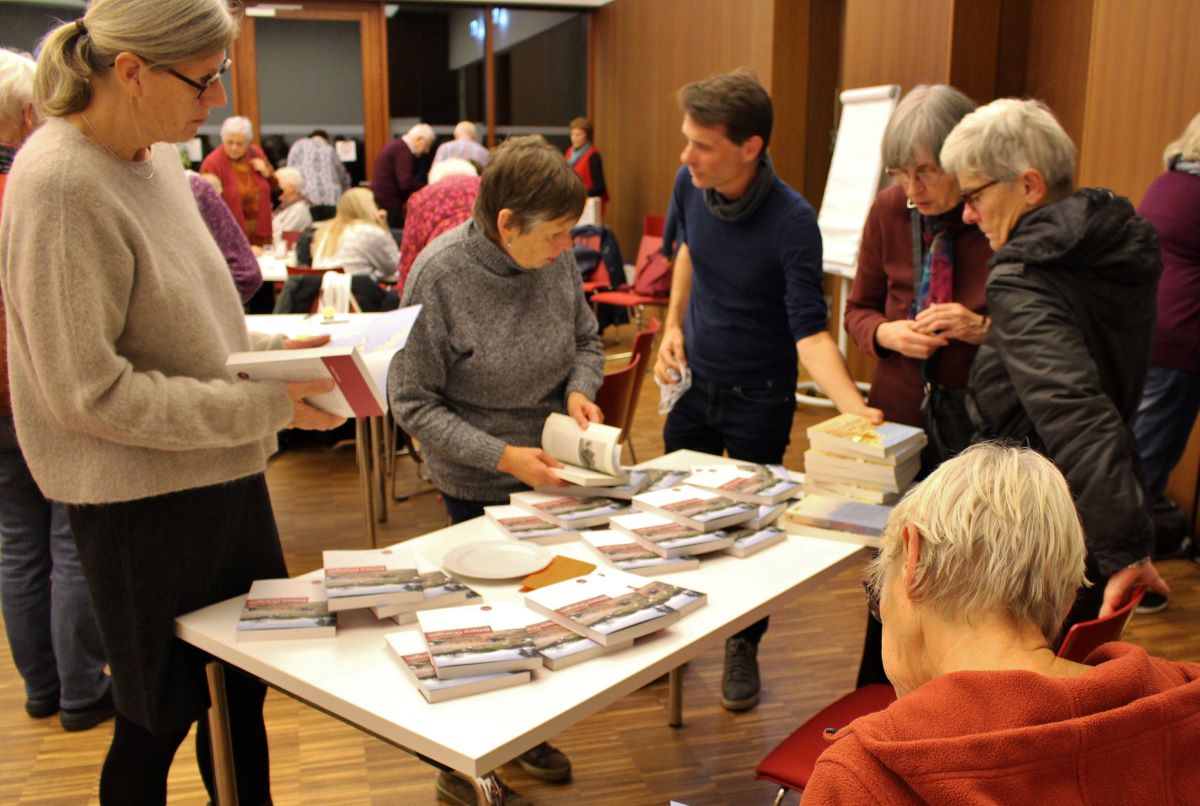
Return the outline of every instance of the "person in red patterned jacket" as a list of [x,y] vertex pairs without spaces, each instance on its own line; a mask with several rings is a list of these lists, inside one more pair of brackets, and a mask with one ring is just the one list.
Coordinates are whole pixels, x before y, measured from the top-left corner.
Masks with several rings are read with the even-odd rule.
[[434,164],[430,172],[430,184],[413,194],[408,201],[405,233],[401,245],[395,294],[399,297],[403,295],[405,282],[417,258],[427,245],[440,235],[469,219],[480,187],[480,181],[474,166],[464,159],[448,158]]

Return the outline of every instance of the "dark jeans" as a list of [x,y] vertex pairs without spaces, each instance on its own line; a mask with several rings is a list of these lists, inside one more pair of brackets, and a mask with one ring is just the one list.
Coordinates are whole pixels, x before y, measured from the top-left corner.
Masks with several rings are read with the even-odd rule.
[[441,493],[446,510],[452,525],[484,515],[484,506],[505,505],[508,501],[475,501],[457,498],[444,493]]
[[336,214],[336,206],[332,205],[310,205],[310,214],[313,222],[319,222],[328,220],[334,218]]
[[[724,384],[704,378],[693,371],[692,386],[676,403],[669,414],[662,433],[666,452],[686,449],[718,455],[726,453],[732,458],[763,464],[780,464],[789,441],[795,408],[795,378],[768,380],[753,384]],[[765,618],[732,636],[758,643],[767,630],[769,619]]]
[[1153,502],[1163,495],[1171,472],[1182,456],[1193,424],[1200,406],[1200,374],[1151,364],[1149,368],[1138,413],[1133,425],[1142,465],[1148,500]]

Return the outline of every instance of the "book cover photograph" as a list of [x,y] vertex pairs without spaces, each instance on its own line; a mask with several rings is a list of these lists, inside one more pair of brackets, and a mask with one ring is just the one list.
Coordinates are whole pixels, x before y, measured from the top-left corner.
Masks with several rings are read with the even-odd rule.
[[520,507],[509,505],[484,506],[484,513],[508,536],[518,540],[547,544],[566,542],[574,539],[578,534],[577,530],[565,529]]
[[842,414],[807,428],[807,435],[813,447],[825,450],[843,451],[881,458],[894,454],[915,443],[926,444],[926,438],[922,429],[893,422],[886,422],[875,425],[865,418],[854,414]]
[[582,537],[601,558],[610,565],[624,571],[641,575],[656,574],[691,569],[699,566],[699,560],[691,555],[681,555],[674,557],[664,557],[650,550],[641,544],[632,540],[625,534],[610,530],[596,530],[582,533]]
[[532,637],[546,667],[552,670],[559,670],[591,658],[604,652],[609,648],[595,642],[550,620],[544,620],[530,625],[527,628]]
[[750,528],[729,532],[734,541],[731,546],[725,549],[725,553],[741,558],[745,558],[786,539],[786,531],[774,526],[770,526],[763,528]]
[[893,508],[823,496],[809,495],[791,507],[785,516],[789,522],[799,525],[868,536],[880,536],[883,532]]
[[323,585],[320,580],[269,579],[253,581],[236,626],[238,640],[262,640],[309,637],[333,637],[336,633],[336,615],[329,611]]
[[511,494],[510,501],[512,505],[523,508],[549,521],[565,528],[573,528],[577,529],[604,524],[613,516],[627,511],[629,507],[624,503],[605,498],[579,498],[574,496],[549,494],[534,492],[520,492]]
[[371,550],[328,550],[323,552],[324,583],[331,611],[388,604],[419,603],[425,598],[415,561],[411,555],[399,549],[386,548]]
[[717,463],[694,466],[690,475],[684,480],[684,484],[717,491],[732,499],[758,504],[778,504],[794,496],[800,486],[782,465],[766,465],[740,462],[736,463]]
[[373,606],[371,610],[377,618],[394,617],[402,613],[414,613],[418,610],[453,606],[469,602],[473,598],[479,598],[479,594],[469,588],[460,581],[452,577],[448,577],[442,570],[418,560],[418,578],[422,587],[423,597],[422,601],[390,605]]
[[703,594],[674,586],[657,580],[647,581],[636,575],[610,569],[594,571],[587,575],[557,583],[527,594],[526,601],[530,607],[544,613],[565,627],[580,632],[598,643],[608,646],[654,632],[674,622],[684,613],[703,603],[705,598]]
[[553,472],[565,481],[582,486],[610,486],[624,483],[625,477],[620,464],[621,449],[620,442],[621,429],[599,423],[589,423],[586,429],[581,428],[572,417],[558,413],[551,413],[545,422],[542,434],[542,449],[556,459],[565,464],[565,468],[552,468]]
[[705,532],[653,512],[637,512],[612,518],[610,522],[613,529],[627,535],[645,548],[663,557],[676,557],[682,555],[692,555],[721,550],[732,544],[732,539],[722,531]]
[[428,702],[434,703],[482,692],[526,683],[531,680],[531,673],[527,670],[507,672],[496,672],[480,675],[446,680],[438,678],[424,642],[419,633],[411,631],[389,633],[385,638],[389,646],[397,656],[418,690]]
[[690,486],[684,485],[678,487],[644,493],[633,498],[634,508],[658,513],[682,523],[704,531],[712,531],[747,520],[755,515],[757,507],[741,502],[734,501],[727,497],[713,492]]
[[541,657],[526,626],[539,620],[535,615],[519,605],[501,602],[417,612],[417,618],[438,677],[445,679],[468,676],[486,671],[508,671],[537,668],[542,665]]

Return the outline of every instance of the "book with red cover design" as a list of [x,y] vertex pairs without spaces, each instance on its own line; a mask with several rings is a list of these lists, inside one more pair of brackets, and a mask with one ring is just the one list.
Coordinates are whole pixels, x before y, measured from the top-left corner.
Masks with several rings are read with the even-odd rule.
[[241,352],[231,353],[225,365],[237,378],[254,381],[272,380],[299,381],[330,378],[336,383],[333,391],[305,398],[310,404],[329,413],[348,418],[382,416],[386,410],[385,397],[357,346],[335,346],[327,345],[322,347]]

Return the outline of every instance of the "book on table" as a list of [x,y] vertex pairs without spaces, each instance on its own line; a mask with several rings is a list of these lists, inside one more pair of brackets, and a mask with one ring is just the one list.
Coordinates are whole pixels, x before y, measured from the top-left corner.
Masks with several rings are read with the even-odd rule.
[[460,581],[445,574],[440,568],[418,558],[416,562],[418,577],[422,590],[423,600],[389,605],[380,605],[371,607],[373,614],[378,618],[394,617],[405,612],[414,613],[418,610],[433,609],[452,606],[465,603],[471,598],[478,595]]
[[846,457],[812,449],[805,452],[805,462],[806,478],[815,483],[830,482],[856,485],[887,492],[898,493],[906,488],[914,480],[920,469],[920,453],[899,465],[886,464],[863,457]]
[[485,515],[509,537],[517,540],[543,544],[553,544],[571,541],[579,536],[579,530],[564,528],[530,512],[527,508],[511,505],[484,506]]
[[786,468],[781,465],[766,465],[744,462],[731,463],[693,464],[690,475],[681,483],[717,492],[731,499],[759,505],[769,505],[778,504],[791,498],[799,491],[800,483],[793,480]]
[[772,505],[760,505],[755,515],[743,523],[738,525],[740,529],[762,529],[775,523],[785,511],[788,505],[787,501]]
[[785,540],[787,536],[786,531],[774,526],[768,526],[761,528],[750,528],[734,530],[729,530],[729,534],[733,539],[733,544],[724,550],[724,553],[740,558],[745,558],[757,553],[762,550]]
[[399,548],[364,550],[327,550],[323,552],[323,564],[325,589],[331,612],[377,606],[419,603],[425,599],[415,560],[411,553]]
[[805,494],[821,495],[841,498],[879,505],[893,505],[900,500],[900,493],[876,490],[856,484],[838,482],[826,480],[817,481],[810,478],[803,483],[802,487]]
[[235,352],[226,360],[226,367],[239,379],[255,381],[299,381],[332,379],[335,385],[332,391],[304,398],[314,407],[335,415],[348,418],[381,416],[386,412],[387,404],[381,389],[358,347],[351,345],[327,345],[313,348]]
[[483,692],[505,688],[530,682],[532,678],[531,672],[527,670],[491,673],[474,676],[451,679],[441,679],[436,676],[428,650],[420,633],[411,629],[387,634],[385,638],[388,645],[397,656],[402,666],[418,690],[428,702],[435,703]]
[[636,542],[647,550],[665,558],[695,555],[724,550],[733,544],[733,538],[724,530],[706,532],[655,512],[641,511],[615,517],[610,522],[611,527]]
[[893,507],[882,506],[824,496],[809,495],[788,509],[784,517],[787,531],[799,534],[830,538],[877,548]]
[[717,493],[686,485],[639,494],[632,499],[634,509],[653,512],[700,531],[716,531],[748,520],[756,515],[758,507],[743,502],[739,502]]
[[928,441],[923,429],[887,421],[876,426],[865,418],[854,414],[842,414],[809,427],[806,432],[811,446],[815,449],[882,459],[893,456],[918,444],[923,447]]
[[537,669],[543,663],[532,636],[526,627],[539,620],[526,608],[512,602],[494,602],[417,612],[417,620],[425,641],[436,675],[442,679],[452,679],[488,673]]
[[699,566],[699,559],[690,555],[680,554],[673,557],[664,557],[652,551],[623,533],[612,530],[594,530],[581,533],[581,537],[598,556],[610,566],[631,573],[646,576],[693,569]]
[[541,487],[535,488],[540,492],[562,495],[569,495],[581,497],[604,497],[616,499],[629,500],[636,494],[653,490],[676,486],[688,475],[689,471],[670,470],[655,468],[623,467],[626,479],[623,483],[612,486],[597,486],[569,485],[565,487]]
[[551,468],[559,478],[572,484],[588,487],[613,486],[625,483],[626,479],[620,464],[621,448],[620,441],[621,429],[599,423],[589,423],[586,429],[581,428],[571,416],[553,412],[545,420],[542,435],[542,450],[564,464],[564,468]]
[[329,611],[324,587],[320,579],[269,579],[253,581],[236,626],[236,641],[249,641],[334,637],[336,633],[336,615]]
[[510,494],[510,503],[562,528],[577,530],[606,524],[611,517],[629,511],[629,504],[605,498],[580,498],[568,495],[531,491]]
[[564,627],[553,620],[543,619],[527,626],[541,657],[544,666],[553,671],[561,670],[590,659],[616,647],[602,645]]
[[704,594],[614,569],[599,569],[587,575],[549,585],[526,594],[525,601],[529,608],[542,613],[562,626],[606,646],[625,643],[668,626],[706,601]]

